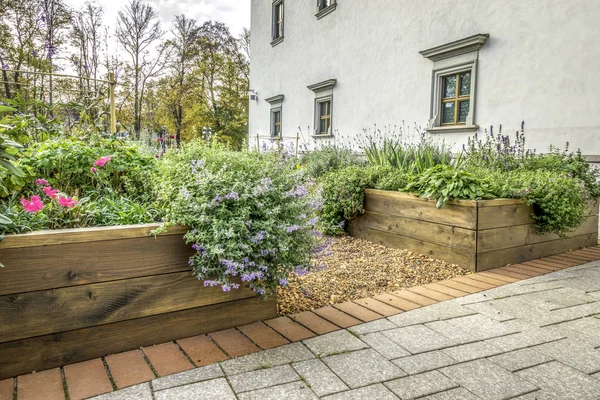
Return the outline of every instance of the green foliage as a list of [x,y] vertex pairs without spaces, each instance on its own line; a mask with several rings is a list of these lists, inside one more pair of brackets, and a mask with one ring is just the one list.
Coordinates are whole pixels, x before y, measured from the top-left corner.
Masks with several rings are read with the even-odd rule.
[[361,159],[359,155],[348,149],[336,147],[323,147],[323,148],[308,152],[302,156],[301,161],[300,161],[307,175],[314,179],[317,179],[329,172],[338,170],[351,165],[361,166],[365,165],[365,161]]
[[406,191],[414,192],[422,197],[435,200],[437,209],[445,206],[448,201],[456,199],[467,199],[471,200],[482,199],[487,199],[495,197],[490,190],[488,182],[475,175],[460,169],[445,165],[438,165],[427,170],[422,174],[416,178],[405,187]]
[[20,190],[25,183],[26,173],[23,169],[16,165],[17,156],[22,149],[22,146],[16,142],[5,137],[0,136],[0,197],[7,197],[11,192]]
[[217,145],[208,146],[202,142],[195,142],[183,146],[179,152],[168,153],[159,165],[158,178],[161,183],[159,194],[160,201],[168,206],[168,218],[171,222],[185,225],[191,228],[185,236],[188,243],[192,243],[197,252],[190,260],[194,274],[208,286],[220,285],[225,291],[238,287],[234,277],[238,276],[256,292],[265,295],[273,292],[278,285],[285,284],[289,273],[306,271],[310,264],[310,255],[316,243],[314,226],[317,222],[313,215],[321,202],[309,195],[313,187],[303,182],[304,178],[292,163],[280,158],[277,154],[230,150]]

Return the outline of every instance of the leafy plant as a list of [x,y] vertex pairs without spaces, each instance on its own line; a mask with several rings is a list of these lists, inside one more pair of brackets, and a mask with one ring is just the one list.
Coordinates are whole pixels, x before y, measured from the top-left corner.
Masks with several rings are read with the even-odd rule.
[[365,165],[365,161],[359,155],[348,149],[337,147],[325,147],[305,153],[300,162],[305,170],[306,175],[314,179],[317,179],[331,171],[335,171],[348,166],[355,165]]

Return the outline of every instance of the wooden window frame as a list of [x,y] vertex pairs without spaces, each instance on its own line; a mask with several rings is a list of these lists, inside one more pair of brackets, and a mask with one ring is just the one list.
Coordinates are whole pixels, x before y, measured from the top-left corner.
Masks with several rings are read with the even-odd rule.
[[274,46],[282,41],[284,37],[284,29],[285,9],[284,0],[275,0],[272,4],[272,40],[271,44]]
[[[317,131],[316,135],[324,136],[332,134],[332,96],[321,98],[316,100],[316,113]],[[326,108],[327,114],[321,114],[321,106],[325,103],[329,105]],[[321,130],[321,123],[324,119],[327,128],[324,133]]]
[[[459,72],[450,74],[441,77],[442,81],[440,86],[441,92],[440,96],[441,100],[439,111],[440,119],[440,126],[449,126],[466,125],[466,120],[463,122],[459,122],[460,106],[461,101],[469,101],[469,111],[470,113],[471,101],[471,84],[469,88],[469,94],[465,96],[460,96],[461,76],[467,73],[472,76],[472,70],[466,70]],[[455,96],[453,97],[444,97],[446,86],[446,80],[452,77],[456,77]],[[449,123],[447,122],[443,122],[444,105],[448,103],[454,103],[454,112],[453,121]]]
[[[271,116],[270,121],[271,119],[271,132],[270,136],[274,138],[281,138],[282,136],[282,110],[281,106],[276,108],[272,108],[270,112]],[[276,115],[279,115],[279,119],[277,122],[276,118]]]

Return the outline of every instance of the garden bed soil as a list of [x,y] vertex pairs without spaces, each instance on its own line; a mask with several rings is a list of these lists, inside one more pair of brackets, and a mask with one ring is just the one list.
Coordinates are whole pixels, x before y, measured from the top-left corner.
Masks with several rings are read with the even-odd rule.
[[173,227],[157,237],[149,235],[156,224],[119,227],[69,229],[7,236],[0,245],[0,259],[4,265],[0,272],[0,379],[78,362],[120,352],[242,325],[276,316],[275,297],[263,300],[248,288],[225,292],[219,287],[205,287],[192,275],[188,260],[194,251],[183,241],[184,227]]
[[361,239],[347,236],[334,239],[330,249],[330,254],[315,261],[315,265],[325,265],[324,269],[318,268],[303,276],[292,275],[288,286],[277,290],[278,313],[284,315],[317,309],[325,306],[363,298],[383,293],[439,281],[471,273],[467,269],[406,250],[401,250],[380,245]]

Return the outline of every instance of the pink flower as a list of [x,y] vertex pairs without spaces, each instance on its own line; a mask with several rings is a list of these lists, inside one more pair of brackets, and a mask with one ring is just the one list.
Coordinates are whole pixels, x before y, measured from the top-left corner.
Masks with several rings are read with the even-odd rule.
[[78,203],[77,201],[71,198],[62,197],[62,196],[58,198],[58,203],[63,207],[74,208]]
[[174,139],[176,137],[174,135],[170,135],[169,137],[170,139]]
[[53,190],[51,186],[45,186],[43,189],[44,193],[48,196],[53,199],[56,199],[57,197],[57,193],[60,192],[56,189]]
[[93,167],[89,170],[93,173],[96,173],[97,171],[98,170],[94,167]]
[[35,182],[35,184],[40,185],[48,185],[49,182],[47,180],[43,179],[37,179]]
[[158,142],[165,140],[161,137],[157,137],[157,141],[160,141]]
[[157,153],[155,156],[155,158],[159,158],[160,157]]
[[163,155],[167,153],[166,152],[164,149],[162,152]]
[[26,198],[21,199],[21,203],[25,211],[29,213],[33,213],[41,211],[44,207],[44,205],[39,196],[32,196],[30,200],[24,199]]
[[94,162],[94,164],[100,167],[103,167],[107,162],[111,161],[111,157],[109,156],[105,156],[107,157],[102,157]]

